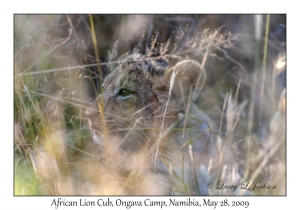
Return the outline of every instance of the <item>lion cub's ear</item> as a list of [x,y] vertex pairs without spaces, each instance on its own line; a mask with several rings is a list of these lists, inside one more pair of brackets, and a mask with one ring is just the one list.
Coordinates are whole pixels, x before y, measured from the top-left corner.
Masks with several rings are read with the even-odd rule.
[[154,86],[154,90],[162,104],[164,99],[165,100],[169,93],[170,86],[170,81],[172,74],[176,74],[174,81],[174,85],[173,85],[170,99],[176,100],[177,104],[182,106],[189,101],[194,102],[198,96],[200,91],[203,87],[206,79],[206,75],[205,71],[197,61],[191,60],[186,60],[179,62],[172,68],[166,71],[163,78],[161,83]]

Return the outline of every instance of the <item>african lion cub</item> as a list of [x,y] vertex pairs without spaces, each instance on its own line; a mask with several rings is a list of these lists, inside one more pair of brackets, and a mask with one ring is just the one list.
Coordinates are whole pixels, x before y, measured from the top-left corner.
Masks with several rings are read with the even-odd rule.
[[[218,175],[218,171],[222,171],[220,164],[224,158],[221,154],[221,141],[215,133],[216,126],[208,116],[196,106],[195,101],[204,85],[206,77],[205,71],[197,61],[191,60],[186,60],[179,62],[174,66],[170,68],[163,62],[152,60],[139,54],[134,54],[129,57],[107,76],[103,84],[103,91],[92,104],[91,108],[87,110],[89,125],[95,142],[101,155],[108,161],[117,165],[120,169],[122,176],[127,176],[134,171],[141,174],[151,175],[157,184],[151,188],[164,188],[159,191],[153,191],[148,194],[208,194],[209,181],[215,181]],[[149,192],[132,191],[128,193],[147,194]],[[227,170],[231,170],[227,164]]]

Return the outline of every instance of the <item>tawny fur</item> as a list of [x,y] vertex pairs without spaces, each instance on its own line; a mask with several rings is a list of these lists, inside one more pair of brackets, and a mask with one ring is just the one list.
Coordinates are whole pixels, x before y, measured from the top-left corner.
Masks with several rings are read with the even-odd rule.
[[[172,68],[160,65],[159,61],[154,62],[140,55],[133,55],[108,75],[104,82],[102,94],[98,96],[87,111],[88,118],[94,141],[98,146],[99,153],[107,154],[107,150],[113,151],[112,161],[115,153],[115,160],[122,169],[129,171],[133,169],[142,171],[146,174],[160,174],[158,183],[164,182],[164,189],[159,193],[166,194],[208,194],[207,183],[211,181],[215,181],[225,161],[227,169],[231,170],[231,165],[225,156],[221,155],[222,143],[216,132],[216,124],[194,103],[205,83],[206,73],[197,61],[187,60],[179,62]],[[169,87],[172,74],[176,74],[173,87]],[[138,165],[133,159],[141,157],[143,153],[143,158]],[[102,113],[98,110],[103,110],[104,119],[100,118]],[[225,150],[229,154],[229,151]]]

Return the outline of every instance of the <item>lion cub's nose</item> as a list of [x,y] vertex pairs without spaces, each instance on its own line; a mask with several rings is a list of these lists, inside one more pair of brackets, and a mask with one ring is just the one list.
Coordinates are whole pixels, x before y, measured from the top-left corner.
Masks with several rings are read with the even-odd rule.
[[89,107],[85,112],[85,115],[88,117],[91,115],[92,111]]
[[92,119],[96,118],[99,114],[99,109],[97,101],[93,101],[87,109],[86,108],[85,114],[87,118]]

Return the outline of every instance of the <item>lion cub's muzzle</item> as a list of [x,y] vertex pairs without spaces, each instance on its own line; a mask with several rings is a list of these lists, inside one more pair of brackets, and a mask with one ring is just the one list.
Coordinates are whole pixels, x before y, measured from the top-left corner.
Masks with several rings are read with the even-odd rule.
[[127,124],[125,119],[123,119],[119,116],[115,116],[111,114],[104,112],[100,103],[99,103],[95,100],[91,105],[86,111],[85,113],[89,124],[89,128],[94,132],[99,133],[103,133],[103,132],[108,134],[117,133],[115,132],[120,133],[123,131]]

